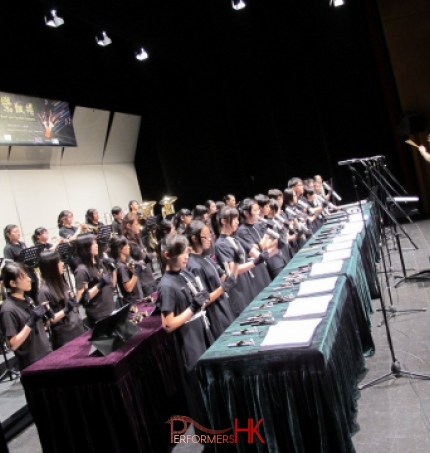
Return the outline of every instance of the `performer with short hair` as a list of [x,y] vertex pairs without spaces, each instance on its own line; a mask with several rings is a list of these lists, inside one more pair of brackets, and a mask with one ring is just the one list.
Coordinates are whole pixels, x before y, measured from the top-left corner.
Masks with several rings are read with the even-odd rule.
[[24,266],[20,263],[6,263],[2,270],[2,279],[9,293],[0,310],[0,327],[4,336],[7,338],[11,349],[17,357],[19,370],[22,370],[44,357],[52,351],[48,338],[45,331],[42,319],[46,312],[45,306],[35,306],[33,300],[24,294],[31,290],[31,280]]

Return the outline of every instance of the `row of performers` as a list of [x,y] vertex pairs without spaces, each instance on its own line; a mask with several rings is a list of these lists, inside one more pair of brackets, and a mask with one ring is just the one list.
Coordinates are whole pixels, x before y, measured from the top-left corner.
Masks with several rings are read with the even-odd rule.
[[[225,329],[249,303],[283,268],[294,252],[288,245],[309,233],[308,227],[301,232],[293,227],[302,220],[311,226],[326,207],[313,202],[310,188],[303,189],[303,182],[297,178],[290,181],[291,187],[284,192],[272,191],[277,199],[270,201],[267,196],[260,195],[253,199],[246,199],[239,205],[242,223],[239,227],[239,212],[228,204],[211,215],[211,223],[182,216],[185,237],[174,232],[174,227],[165,221],[159,252],[166,271],[158,287],[158,304],[162,313],[163,326],[169,332],[176,331],[186,369],[192,370],[201,354]],[[6,264],[2,271],[3,283],[9,294],[0,311],[0,326],[17,356],[21,370],[50,352],[51,346],[44,332],[44,321],[50,325],[52,346],[57,348],[84,332],[78,306],[84,306],[90,327],[114,310],[113,289],[117,283],[126,302],[134,303],[153,291],[156,285],[149,265],[152,257],[141,244],[138,216],[132,213],[126,215],[121,224],[122,236],[114,236],[109,242],[109,257],[101,261],[96,238],[93,234],[79,234],[79,228],[73,227],[70,221],[72,217],[70,213],[61,217],[60,235],[76,241],[77,262],[74,271],[77,294],[72,296],[63,275],[63,265],[56,250],[41,253],[39,263],[42,280],[35,299],[38,305],[31,306],[32,300],[26,295],[31,289],[31,279],[28,271],[18,262]],[[5,231],[6,240],[5,257],[15,261],[19,261],[19,255],[10,253],[23,245],[19,240],[19,228],[9,225]],[[298,198],[308,199],[308,206],[299,209],[296,202]],[[279,209],[281,198],[285,198],[286,210]],[[132,266],[127,265],[133,255]]]

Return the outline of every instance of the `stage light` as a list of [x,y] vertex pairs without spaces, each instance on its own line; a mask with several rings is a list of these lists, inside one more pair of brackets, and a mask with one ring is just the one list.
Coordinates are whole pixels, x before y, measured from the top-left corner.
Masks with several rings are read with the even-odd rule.
[[246,5],[244,1],[242,0],[232,0],[232,5],[233,9],[238,10],[240,10],[246,7]]
[[96,36],[96,41],[98,45],[105,47],[111,44],[112,42],[112,41],[107,35],[105,31],[103,31],[102,34],[102,38],[100,38]]
[[146,51],[142,48],[141,49],[139,53],[136,53],[135,58],[140,61],[147,59],[148,59],[148,55]]
[[54,28],[58,28],[60,26],[64,24],[64,20],[60,17],[57,16],[56,11],[57,10],[52,10],[50,11],[51,15],[51,18],[49,18],[45,16],[45,23],[46,25]]
[[344,5],[344,0],[330,0],[330,5],[336,7]]

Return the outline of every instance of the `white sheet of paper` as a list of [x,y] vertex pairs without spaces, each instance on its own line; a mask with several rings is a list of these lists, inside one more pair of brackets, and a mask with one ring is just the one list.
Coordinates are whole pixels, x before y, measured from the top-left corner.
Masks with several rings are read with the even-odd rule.
[[332,243],[326,246],[326,251],[328,252],[351,248],[352,248],[353,244],[353,240],[349,240],[349,241],[340,242],[336,243]]
[[342,236],[334,237],[331,244],[337,244],[339,243],[352,241],[356,239],[357,233],[351,233],[353,234],[349,234]]
[[337,273],[341,272],[344,260],[334,260],[330,262],[326,262],[314,263],[312,265],[311,271],[309,275],[310,277],[314,277]]
[[329,304],[333,297],[332,294],[318,296],[298,298],[289,303],[288,308],[286,312],[283,316],[284,319],[306,318],[325,317]]
[[350,258],[352,249],[350,247],[349,249],[345,249],[334,251],[327,252],[323,253],[322,258],[322,263],[326,263],[330,261],[338,260],[342,260]]
[[260,346],[260,350],[270,350],[283,349],[291,347],[299,347],[308,346],[311,344],[314,333],[322,318],[311,318],[313,319],[286,321],[282,321],[275,325],[269,327],[267,334]]
[[337,276],[335,277],[330,277],[318,279],[310,279],[305,281],[301,283],[297,296],[298,297],[302,296],[328,292],[333,292],[335,286],[338,278]]

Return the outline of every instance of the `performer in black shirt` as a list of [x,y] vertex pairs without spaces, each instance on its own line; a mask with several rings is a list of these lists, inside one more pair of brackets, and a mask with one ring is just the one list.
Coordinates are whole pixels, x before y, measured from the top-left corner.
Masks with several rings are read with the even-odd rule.
[[46,314],[46,310],[45,306],[34,306],[33,300],[25,295],[31,288],[31,280],[22,263],[7,263],[2,270],[2,278],[5,286],[10,292],[3,304],[0,311],[0,328],[7,339],[11,349],[17,357],[19,369],[22,370],[48,354],[52,351],[51,347],[42,322],[42,317]]
[[58,224],[59,232],[59,236],[70,241],[76,240],[79,234],[81,234],[87,231],[86,225],[81,223],[77,226],[73,225],[73,213],[68,210],[64,210],[59,213],[58,219]]
[[[79,236],[77,240],[77,253],[81,262],[75,271],[75,275],[78,300],[84,307],[87,315],[89,326],[93,327],[97,321],[110,315],[115,308],[113,294],[113,289],[116,285],[116,271],[108,271],[98,257],[98,245],[94,235],[88,233]],[[86,284],[89,291],[84,293]]]
[[125,303],[134,304],[143,300],[143,296],[142,287],[140,281],[140,277],[142,273],[142,263],[130,261],[130,252],[131,250],[129,242],[125,237],[113,237],[109,243],[109,252],[111,257],[116,260],[118,285]]
[[255,297],[258,293],[252,281],[253,277],[252,270],[256,266],[265,262],[269,256],[267,251],[262,252],[257,258],[247,261],[247,256],[245,251],[238,240],[231,235],[237,230],[239,223],[239,214],[237,209],[226,206],[212,217],[212,223],[214,230],[218,237],[215,244],[215,254],[218,263],[223,266],[227,263],[232,273],[237,277],[237,286],[229,293],[231,306],[235,316],[238,316],[243,310]]
[[229,302],[228,291],[234,287],[236,283],[234,275],[230,275],[226,280],[225,273],[212,259],[207,253],[210,249],[210,245],[212,240],[209,227],[204,222],[197,220],[193,220],[185,230],[185,234],[192,248],[186,268],[199,278],[204,288],[210,293],[209,301],[206,305],[206,312],[210,322],[210,330],[216,340],[234,320],[235,316],[232,310]]
[[[264,232],[264,228],[258,221],[260,208],[255,199],[247,198],[240,203],[239,209],[242,222],[237,231],[237,238],[249,257],[256,258],[260,255],[262,251],[268,249],[272,242],[271,238]],[[269,285],[271,281],[267,266],[263,264],[251,271],[255,277],[252,281],[257,294]]]
[[192,215],[190,210],[183,208],[178,211],[175,215],[174,220],[174,226],[178,234],[182,234],[191,221],[192,219]]
[[42,283],[38,293],[38,306],[47,301],[55,315],[50,324],[52,345],[54,350],[57,349],[80,335],[84,332],[83,323],[79,313],[78,303],[71,293],[69,288],[64,278],[64,266],[57,251],[53,250],[44,252],[40,255],[39,266],[42,278]]
[[123,219],[122,230],[123,235],[128,239],[131,248],[130,255],[136,261],[141,262],[144,266],[140,275],[140,280],[144,297],[151,295],[157,288],[156,282],[153,276],[153,272],[151,264],[152,262],[153,256],[152,252],[148,252],[143,246],[140,235],[140,226],[138,222],[138,215],[129,212]]
[[114,206],[111,211],[112,217],[113,215],[112,228],[112,233],[117,235],[121,235],[122,222],[123,218],[123,211],[121,207],[119,206]]
[[94,234],[97,234],[98,232],[99,227],[104,225],[105,224],[99,221],[99,214],[97,210],[95,209],[88,209],[85,215],[85,222],[87,227],[87,231]]

